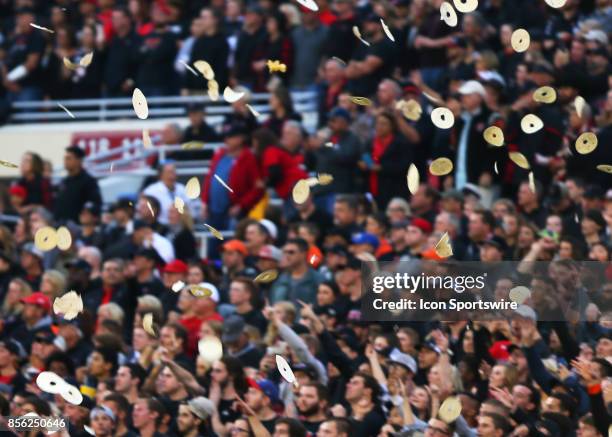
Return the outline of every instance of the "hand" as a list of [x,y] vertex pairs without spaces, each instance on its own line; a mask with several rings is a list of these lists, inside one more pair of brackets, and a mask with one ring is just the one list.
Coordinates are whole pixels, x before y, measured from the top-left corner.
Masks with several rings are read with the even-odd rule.
[[423,87],[424,82],[422,78],[422,74],[421,74],[420,70],[414,69],[410,74],[410,80],[419,88]]
[[501,402],[512,411],[516,410],[515,409],[512,395],[507,388],[490,387],[490,392],[491,396]]
[[221,399],[221,389],[219,383],[213,380],[211,383],[209,391],[209,399],[217,406],[218,406]]
[[510,435],[510,437],[528,437],[529,435],[529,428],[525,425],[519,425],[519,426],[515,428],[513,432]]
[[377,358],[377,353],[371,343],[368,343],[365,349],[365,354],[368,359],[372,360]]
[[479,368],[479,374],[482,380],[484,380],[488,379],[491,372],[492,368],[487,362],[483,360],[480,365]]
[[256,415],[252,408],[248,406],[248,404],[242,399],[238,396],[236,396],[236,401],[238,404],[240,410],[247,416],[254,416]]
[[603,393],[604,403],[607,405],[611,403],[612,401],[612,384],[607,384],[603,389]]
[[441,330],[437,329],[431,332],[431,336],[433,337],[436,344],[443,353],[447,353],[449,346],[449,342],[448,338]]
[[559,363],[558,368],[559,375],[562,381],[566,380],[567,378],[571,376],[571,373],[567,367]]
[[598,377],[597,374],[596,364],[592,362],[580,359],[578,360],[572,360],[571,363],[572,366],[576,371],[580,377],[583,384],[588,387],[591,386],[596,385],[601,383],[601,378]]
[[340,404],[335,404],[330,410],[332,417],[345,418],[346,418],[347,414],[347,412],[345,408]]

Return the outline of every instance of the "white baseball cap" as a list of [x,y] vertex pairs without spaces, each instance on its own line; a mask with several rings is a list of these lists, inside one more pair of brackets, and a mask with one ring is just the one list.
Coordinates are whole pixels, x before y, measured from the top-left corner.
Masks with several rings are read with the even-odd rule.
[[462,95],[474,94],[478,94],[485,99],[486,96],[486,91],[483,85],[479,82],[475,80],[469,80],[462,84],[458,91]]

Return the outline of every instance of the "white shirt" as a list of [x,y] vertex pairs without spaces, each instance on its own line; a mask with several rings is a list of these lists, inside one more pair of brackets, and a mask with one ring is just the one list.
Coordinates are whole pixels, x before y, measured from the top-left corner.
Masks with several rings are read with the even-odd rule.
[[152,242],[145,241],[143,245],[145,247],[152,248],[156,250],[156,251],[164,261],[165,263],[169,263],[175,259],[175,255],[174,248],[171,242],[165,237],[155,232],[153,232]]
[[157,218],[160,223],[167,225],[168,223],[168,214],[171,207],[173,206],[175,197],[179,197],[185,202],[185,206],[189,208],[191,214],[194,215],[194,201],[188,198],[185,191],[185,185],[175,182],[174,191],[170,190],[163,182],[159,181],[150,185],[144,190],[143,194],[149,196],[155,197],[159,201],[161,208],[159,215]]

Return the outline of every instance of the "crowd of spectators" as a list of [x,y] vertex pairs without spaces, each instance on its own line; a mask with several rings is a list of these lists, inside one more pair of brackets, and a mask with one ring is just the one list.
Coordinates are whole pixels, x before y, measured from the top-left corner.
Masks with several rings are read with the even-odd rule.
[[[558,10],[539,0],[485,0],[453,29],[440,19],[440,0],[318,1],[318,13],[293,3],[225,1],[0,0],[3,93],[7,101],[73,97],[130,96],[135,85],[148,96],[202,93],[206,83],[184,67],[199,59],[209,62],[221,87],[227,85],[247,91],[271,90],[269,117],[256,117],[247,109],[248,91],[218,128],[207,126],[202,106],[190,105],[187,130],[168,124],[154,144],[222,141],[201,184],[201,196],[194,199],[177,175],[176,160],[200,158],[198,150],[190,150],[156,164],[157,177],[108,205],[103,203],[98,182],[84,167],[85,150],[73,145],[64,151],[65,176],[56,182],[42,156],[26,151],[20,164],[20,177],[10,183],[1,202],[2,212],[19,218],[0,227],[0,416],[64,416],[69,426],[56,435],[82,436],[355,437],[427,436],[606,437],[612,413],[612,175],[595,167],[612,163],[612,78],[609,65],[612,6],[609,0],[568,1]],[[524,311],[500,319],[388,323],[362,321],[362,262],[442,260],[433,247],[447,232],[455,260],[495,264],[501,261],[550,262],[550,274],[509,275],[498,278],[491,293],[505,295],[516,285],[525,285],[537,296],[572,299],[580,293],[584,303],[572,317],[560,310],[553,322]],[[52,371],[80,389],[84,399],[79,406],[41,390],[35,380],[42,371]],[[292,105],[291,90],[314,90],[318,97],[318,129],[309,133]],[[44,250],[33,242],[39,229],[66,225],[72,236],[71,248]],[[71,289],[81,294],[84,310],[72,321],[53,312],[53,301]],[[316,184],[303,204],[291,200],[296,182],[317,174],[332,175],[332,183]],[[233,235],[222,240],[210,237],[203,257],[193,226],[205,224]],[[456,123],[446,130],[435,127],[429,113],[439,105],[452,110]],[[525,53],[516,53],[510,45],[512,31],[521,27],[529,31],[532,43]],[[599,144],[590,154],[577,153],[575,141],[584,132],[596,133]],[[493,124],[503,130],[506,144],[498,148],[487,145],[482,132]],[[407,119],[396,104],[401,99],[418,101],[423,113],[418,120]],[[437,157],[452,159],[454,172],[433,177],[428,164]],[[545,127],[531,135],[522,131],[520,120],[529,112],[541,118]],[[532,92],[547,84],[557,89],[554,103],[535,103]],[[287,359],[298,383],[286,382],[277,368],[276,355]],[[460,399],[461,414],[452,421],[440,406],[453,397]],[[579,283],[583,260],[595,266],[599,276],[587,284]],[[405,181],[409,164],[416,164],[421,179],[412,194]],[[75,62],[93,50],[93,62],[86,68],[66,69],[62,58]],[[528,172],[507,158],[510,151],[521,151],[532,167]],[[271,76],[265,63],[270,59],[283,61],[288,71]],[[210,360],[210,344],[222,343],[223,355]],[[260,273],[276,270],[270,281],[253,281]],[[155,336],[142,323],[147,314],[152,314]],[[23,65],[26,75],[10,81],[11,72]],[[574,100],[579,95],[587,102],[578,114]],[[370,98],[369,106],[355,104],[354,96]],[[382,18],[396,40],[392,42],[381,27]],[[368,46],[352,34],[356,24]],[[52,34],[30,26],[30,22],[54,30]]]

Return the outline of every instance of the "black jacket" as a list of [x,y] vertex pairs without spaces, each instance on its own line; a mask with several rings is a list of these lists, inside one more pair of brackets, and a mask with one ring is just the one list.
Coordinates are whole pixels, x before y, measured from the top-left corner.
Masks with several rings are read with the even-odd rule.
[[80,173],[74,176],[68,176],[61,181],[59,185],[54,204],[54,215],[57,220],[62,221],[71,220],[78,223],[80,213],[85,203],[89,201],[93,202],[100,209],[102,201],[98,185],[97,180],[83,169]]
[[405,178],[408,168],[412,160],[412,149],[403,136],[396,134],[380,159],[381,170],[375,174],[378,180],[378,193],[376,200],[379,208],[384,209],[389,201],[394,197],[409,198],[409,193],[406,183],[401,183]]
[[[196,39],[193,45],[191,53],[190,62],[192,64],[196,61],[203,60],[209,63],[215,74],[215,79],[218,83],[221,92],[227,86],[229,73],[228,68],[229,46],[225,36],[218,32],[215,36],[203,36]],[[201,89],[206,86],[205,80],[200,76],[195,76],[191,74],[185,74],[185,84],[187,89]]]

